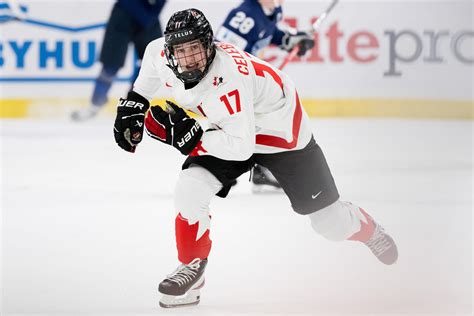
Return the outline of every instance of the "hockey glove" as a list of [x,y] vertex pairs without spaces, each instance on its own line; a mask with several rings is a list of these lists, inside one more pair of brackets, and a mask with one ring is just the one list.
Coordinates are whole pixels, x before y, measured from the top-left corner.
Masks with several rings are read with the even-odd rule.
[[282,39],[282,43],[279,47],[289,52],[297,45],[299,45],[299,50],[297,55],[301,57],[305,55],[307,51],[308,51],[314,47],[314,40],[311,34],[307,32],[297,31],[299,32],[286,32]]
[[169,101],[166,101],[167,109],[166,111],[158,106],[152,106],[146,117],[145,123],[146,131],[149,136],[166,144],[171,145],[178,149],[183,155],[188,155],[195,148],[202,136],[203,130],[197,121],[189,117],[184,110],[173,103]]
[[149,109],[149,104],[148,100],[132,90],[128,94],[126,99],[120,98],[120,101],[117,107],[117,114],[114,126],[114,135],[116,143],[123,149],[129,152],[135,152],[137,144],[141,142],[143,134],[144,126],[145,112]]

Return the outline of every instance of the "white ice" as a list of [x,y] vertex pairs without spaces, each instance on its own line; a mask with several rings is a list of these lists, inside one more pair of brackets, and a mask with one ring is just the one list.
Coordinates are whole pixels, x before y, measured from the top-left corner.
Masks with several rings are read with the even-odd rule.
[[247,175],[242,176],[238,185],[227,199],[216,198],[212,204],[212,230],[213,248],[209,260],[206,283],[200,306],[175,310],[163,310],[158,307],[157,284],[177,266],[174,236],[174,216],[172,194],[183,157],[174,149],[147,138],[133,155],[118,149],[113,139],[111,118],[103,118],[82,124],[74,124],[65,120],[1,120],[2,202],[2,315],[37,313],[47,315],[78,314],[114,315],[137,314],[160,315],[430,315],[470,315],[472,311],[472,289],[473,123],[468,121],[437,121],[338,119],[314,120],[314,133],[328,160],[343,200],[349,200],[363,207],[390,232],[399,245],[399,262],[393,266],[385,266],[379,263],[363,245],[350,242],[334,243],[321,238],[311,228],[307,219],[293,212],[286,197],[282,195],[251,195]]

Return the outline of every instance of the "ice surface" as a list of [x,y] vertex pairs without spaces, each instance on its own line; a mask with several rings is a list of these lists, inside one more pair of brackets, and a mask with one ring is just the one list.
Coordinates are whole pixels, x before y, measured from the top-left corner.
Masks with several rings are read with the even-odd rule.
[[350,242],[337,243],[329,242],[313,232],[307,219],[293,212],[286,197],[282,195],[251,195],[248,174],[240,178],[238,185],[227,199],[216,198],[212,204],[212,231],[213,247],[209,261],[206,284],[200,306],[175,310],[163,310],[158,307],[157,284],[177,266],[174,233],[173,189],[183,158],[177,151],[151,139],[145,139],[135,154],[129,154],[116,147],[112,132],[113,119],[103,118],[82,124],[53,120],[1,120],[2,202],[2,315],[30,313],[119,315],[125,314],[176,315],[413,315],[418,314],[469,315],[472,310],[472,213],[473,194],[472,122],[455,121],[375,120],[313,120],[315,136],[325,153],[342,197],[362,206],[387,228],[398,243],[400,252],[399,263],[389,267],[381,265],[363,245]]

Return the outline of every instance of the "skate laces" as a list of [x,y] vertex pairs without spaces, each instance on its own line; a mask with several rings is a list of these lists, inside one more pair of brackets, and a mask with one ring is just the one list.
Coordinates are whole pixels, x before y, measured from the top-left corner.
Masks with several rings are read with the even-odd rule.
[[385,231],[384,233],[384,228],[379,225],[380,224],[375,223],[376,227],[375,231],[372,237],[366,242],[365,243],[377,257],[381,255],[392,247],[392,244],[386,236]]
[[169,280],[174,282],[181,286],[191,281],[197,275],[201,260],[197,258],[187,265],[183,264],[181,265],[170,275],[168,277]]

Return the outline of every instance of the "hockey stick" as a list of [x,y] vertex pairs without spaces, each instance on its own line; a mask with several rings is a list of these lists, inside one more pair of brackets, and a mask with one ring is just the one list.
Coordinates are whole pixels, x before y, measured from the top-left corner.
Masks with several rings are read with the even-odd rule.
[[[313,34],[318,30],[321,24],[332,10],[338,2],[340,0],[333,0],[326,10],[321,14],[311,26],[311,28],[310,33]],[[285,58],[279,67],[279,70],[282,70],[289,62],[291,60],[297,55],[300,49],[300,45],[295,45],[291,51]]]

